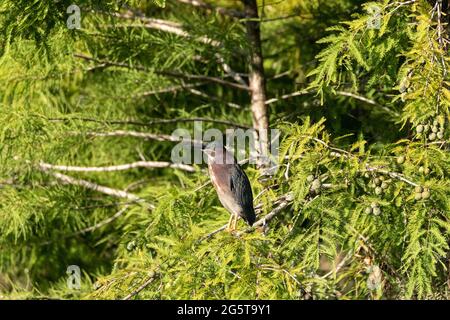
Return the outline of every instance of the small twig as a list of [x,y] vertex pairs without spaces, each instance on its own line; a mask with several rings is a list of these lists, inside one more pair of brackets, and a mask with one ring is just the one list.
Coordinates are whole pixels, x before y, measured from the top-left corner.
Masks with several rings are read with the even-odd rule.
[[314,91],[302,90],[300,91],[295,92],[288,94],[282,95],[281,97],[277,98],[272,98],[265,101],[265,104],[268,105],[278,101],[287,99],[295,97],[309,94],[313,94],[315,93]]
[[267,78],[267,80],[275,80],[283,77],[288,76],[292,73],[294,72],[292,70],[288,70],[283,72],[282,72],[278,74],[276,74],[272,76]]
[[200,243],[211,238],[216,234],[226,229],[227,227],[227,225],[225,225],[208,234],[199,239],[197,243]]
[[254,201],[255,201],[265,193],[272,188],[278,185],[279,184],[276,184],[266,187],[254,197]]
[[349,157],[356,157],[356,156],[349,152],[345,150],[335,147],[329,145],[329,144],[322,140],[321,139],[306,135],[302,135],[302,137],[306,137],[311,139],[312,140],[321,144],[326,147],[326,148],[335,152],[340,155],[343,155]]
[[126,212],[130,205],[126,205],[128,206],[125,206],[110,217],[107,218],[99,222],[94,225],[80,230],[76,232],[66,236],[64,237],[68,237],[86,233],[91,232],[100,228],[112,222],[121,216]]
[[222,65],[222,69],[229,75],[237,82],[245,86],[247,86],[247,84],[240,74],[236,72],[226,63],[224,58],[223,57],[223,56],[218,53],[216,53],[215,56],[218,62]]
[[96,58],[79,53],[76,53],[72,55],[74,56],[74,57],[94,62],[99,63],[105,66],[112,66],[130,69],[134,69],[139,71],[143,71],[147,72],[151,70],[143,66],[137,65],[136,66],[125,63],[96,59]]
[[210,184],[212,182],[209,180],[203,184],[192,191],[194,193]]
[[303,15],[296,13],[293,14],[270,18],[264,18],[256,20],[257,19],[247,18],[240,20],[243,21],[258,21],[262,23],[272,22],[277,21],[290,19],[295,18],[302,18],[302,20],[313,19],[313,17],[311,16]]
[[302,284],[299,282],[295,276],[296,275],[293,275],[287,270],[278,265],[274,267],[273,267],[269,265],[261,265],[260,269],[261,268],[263,270],[275,271],[276,272],[281,271],[285,273],[289,276],[301,287],[302,291],[304,291],[303,287],[302,289]]
[[[220,98],[209,95],[199,90],[195,89],[192,88],[187,90],[192,94],[208,99],[214,101],[219,102],[223,102],[221,99]],[[224,103],[230,107],[237,109],[241,109],[243,108],[239,105],[235,103],[231,102],[225,102]]]
[[333,274],[337,274],[351,257],[352,257],[352,254],[350,253],[348,253],[339,263],[334,270],[329,271],[329,272],[319,278],[324,279],[325,279]]
[[415,187],[419,186],[420,185],[406,178],[401,174],[396,172],[393,172],[375,167],[372,167],[366,166],[366,171],[370,172],[374,172],[373,171],[387,175],[388,175],[393,178],[400,180]]
[[349,92],[343,91],[337,91],[336,94],[343,96],[354,98],[354,99],[359,100],[368,104],[373,105],[382,109],[388,113],[395,116],[399,116],[400,115],[396,112],[386,107],[379,104],[375,101],[371,99]]
[[141,97],[145,97],[159,94],[168,93],[174,93],[178,91],[185,90],[191,88],[198,87],[202,85],[204,85],[204,83],[196,83],[192,84],[187,84],[176,86],[172,86],[164,88],[147,91],[134,95],[135,98]]
[[388,4],[385,8],[386,9],[392,6],[396,5],[396,7],[388,13],[390,15],[394,13],[397,10],[403,6],[404,6],[415,3],[418,0],[409,0],[411,1],[399,2],[399,1]]
[[129,300],[133,297],[140,293],[143,290],[149,285],[152,283],[155,278],[155,274],[154,274],[148,278],[149,279],[137,289],[129,294],[121,300]]
[[[386,107],[379,104],[373,100],[353,93],[344,91],[337,91],[336,94],[339,95],[353,98],[364,102],[368,104],[376,106],[393,115],[398,116],[400,115],[396,112]],[[307,90],[302,90],[288,94],[282,95],[281,97],[277,98],[272,98],[266,101],[265,103],[267,104],[271,104],[278,101],[288,99],[295,97],[300,96],[311,94],[315,94],[316,92],[315,91]]]

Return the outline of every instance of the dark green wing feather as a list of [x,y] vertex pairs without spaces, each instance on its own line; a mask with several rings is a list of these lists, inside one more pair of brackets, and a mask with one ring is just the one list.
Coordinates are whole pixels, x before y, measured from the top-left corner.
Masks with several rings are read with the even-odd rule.
[[235,164],[231,170],[230,181],[230,188],[235,198],[242,207],[242,217],[251,225],[255,220],[255,216],[253,204],[253,196],[251,186],[248,177],[239,165]]

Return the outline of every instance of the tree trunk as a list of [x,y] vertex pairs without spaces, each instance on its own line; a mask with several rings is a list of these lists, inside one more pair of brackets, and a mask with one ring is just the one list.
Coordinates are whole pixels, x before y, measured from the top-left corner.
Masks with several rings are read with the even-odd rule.
[[249,19],[246,23],[247,35],[251,51],[250,62],[249,84],[251,97],[251,108],[253,119],[253,126],[258,134],[258,138],[256,142],[256,150],[259,154],[257,165],[261,167],[268,163],[269,141],[268,133],[269,125],[266,101],[266,89],[260,33],[260,25],[258,20],[258,8],[256,0],[242,0],[245,7],[246,18]]

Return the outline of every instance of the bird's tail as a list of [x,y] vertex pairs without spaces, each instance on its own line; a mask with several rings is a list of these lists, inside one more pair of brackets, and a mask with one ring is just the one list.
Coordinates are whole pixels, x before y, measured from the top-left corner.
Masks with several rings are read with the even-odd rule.
[[245,216],[245,220],[248,224],[250,227],[254,224],[256,220],[256,215],[253,206],[251,206],[247,212],[247,214]]

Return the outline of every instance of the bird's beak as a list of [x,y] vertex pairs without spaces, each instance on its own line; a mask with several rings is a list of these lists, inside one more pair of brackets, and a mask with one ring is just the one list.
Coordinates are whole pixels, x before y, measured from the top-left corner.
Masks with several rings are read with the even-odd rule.
[[206,153],[207,159],[208,162],[211,161],[212,157],[212,150],[208,149],[204,149],[202,150],[205,155]]
[[203,154],[204,152],[209,158],[212,154],[212,150],[210,149],[204,148],[206,149],[202,149]]

